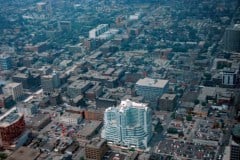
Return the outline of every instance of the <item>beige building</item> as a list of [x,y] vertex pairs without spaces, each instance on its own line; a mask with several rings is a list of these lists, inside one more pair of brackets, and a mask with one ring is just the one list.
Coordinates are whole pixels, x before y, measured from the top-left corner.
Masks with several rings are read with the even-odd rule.
[[4,94],[8,95],[12,95],[14,100],[20,100],[22,99],[24,94],[23,91],[23,87],[21,83],[11,83],[7,84],[7,85],[3,87],[3,90]]

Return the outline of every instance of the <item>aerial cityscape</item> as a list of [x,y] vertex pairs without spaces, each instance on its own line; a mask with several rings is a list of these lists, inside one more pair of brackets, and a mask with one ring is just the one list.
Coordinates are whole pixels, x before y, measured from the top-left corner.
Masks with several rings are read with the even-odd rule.
[[240,0],[0,0],[1,5],[0,10],[0,160],[180,160],[240,160]]

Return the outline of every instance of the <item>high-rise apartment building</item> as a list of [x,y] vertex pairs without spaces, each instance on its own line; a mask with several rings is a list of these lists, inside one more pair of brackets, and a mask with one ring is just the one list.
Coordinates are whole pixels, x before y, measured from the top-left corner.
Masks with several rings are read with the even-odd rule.
[[146,104],[133,102],[129,100],[124,100],[126,101],[121,101],[120,105],[116,107],[110,107],[105,110],[104,117],[104,128],[102,132],[102,138],[106,139],[106,140],[115,144],[117,144],[128,147],[133,147],[145,149],[148,147],[148,143],[152,136],[151,115],[151,110]]

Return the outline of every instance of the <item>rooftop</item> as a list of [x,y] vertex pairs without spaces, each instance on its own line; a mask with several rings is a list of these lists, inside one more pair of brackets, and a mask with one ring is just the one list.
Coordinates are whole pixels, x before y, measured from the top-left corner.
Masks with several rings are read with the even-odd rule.
[[22,84],[20,83],[10,83],[5,86],[7,88],[12,87],[10,88],[14,88]]
[[0,117],[0,126],[6,126],[11,124],[15,121],[19,119],[22,115],[21,113],[18,113],[16,107],[13,108],[8,111],[3,115]]
[[167,85],[169,81],[167,80],[158,79],[144,78],[145,79],[141,79],[135,84],[137,85],[151,87],[163,88]]
[[167,99],[171,100],[175,99],[176,95],[174,94],[169,94],[165,93],[167,94],[163,94],[161,98],[162,99]]
[[38,151],[38,150],[26,147],[21,147],[17,150],[11,155],[6,159],[9,160],[31,160],[35,159],[40,155],[40,151]]
[[86,123],[83,129],[79,131],[79,135],[83,137],[87,137],[92,135],[95,130],[101,126],[102,122],[103,121],[91,121],[87,123]]
[[105,139],[94,139],[96,140],[92,140],[88,145],[88,146],[96,148],[101,148],[106,141]]
[[137,103],[132,101],[128,99],[127,100],[121,101],[120,105],[117,107],[121,108],[121,110],[128,107],[135,108],[139,108],[146,109],[147,108],[147,104],[141,103]]

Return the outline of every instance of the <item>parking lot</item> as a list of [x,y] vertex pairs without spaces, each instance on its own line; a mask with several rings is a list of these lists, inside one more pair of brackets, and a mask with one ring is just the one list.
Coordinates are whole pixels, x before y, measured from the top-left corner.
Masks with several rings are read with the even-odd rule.
[[190,159],[209,160],[213,160],[215,156],[217,149],[217,147],[213,146],[209,146],[191,143],[190,142],[178,141],[172,140],[166,139],[168,140],[161,141],[158,145],[158,149],[157,151],[159,154],[172,155],[177,158],[183,159],[184,158]]

